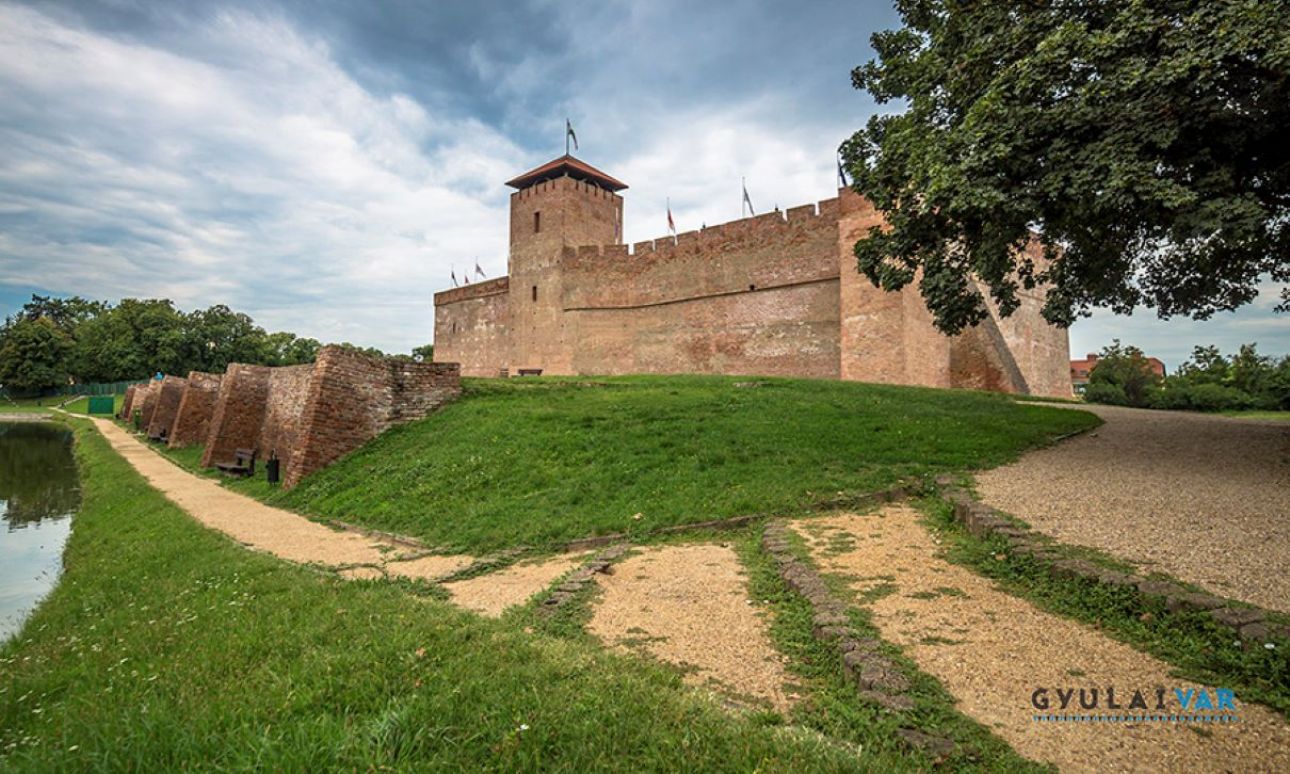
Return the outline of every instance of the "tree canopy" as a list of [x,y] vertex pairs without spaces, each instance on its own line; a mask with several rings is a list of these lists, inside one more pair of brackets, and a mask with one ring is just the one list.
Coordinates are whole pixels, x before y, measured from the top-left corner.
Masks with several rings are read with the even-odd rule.
[[[853,70],[853,83],[883,103],[904,104],[905,111],[875,116],[841,148],[855,190],[871,199],[890,227],[873,230],[854,246],[859,270],[878,286],[894,291],[916,282],[940,329],[951,334],[982,320],[987,312],[974,280],[981,281],[1006,315],[1016,308],[1018,289],[1049,285],[1044,317],[1065,326],[1099,306],[1124,314],[1143,304],[1164,318],[1179,314],[1201,319],[1252,301],[1261,281],[1290,282],[1290,94],[1290,4],[1255,0],[1146,0],[1071,2],[953,2],[946,0],[897,0],[904,27],[872,36],[878,58]],[[1043,244],[1043,261],[1019,252],[1033,238]],[[1283,286],[1278,312],[1290,308],[1290,286]]]
[[[278,366],[314,362],[322,345],[319,341],[287,332],[267,332],[246,315],[221,304],[185,313],[166,299],[123,299],[116,305],[74,297],[61,299],[36,295],[0,328],[0,385],[10,392],[25,394],[37,393],[73,383],[112,382],[146,378],[158,371],[182,376],[194,370],[220,373],[232,362]],[[431,356],[431,345],[414,350],[414,356]],[[370,354],[384,354],[373,348],[360,348]]]

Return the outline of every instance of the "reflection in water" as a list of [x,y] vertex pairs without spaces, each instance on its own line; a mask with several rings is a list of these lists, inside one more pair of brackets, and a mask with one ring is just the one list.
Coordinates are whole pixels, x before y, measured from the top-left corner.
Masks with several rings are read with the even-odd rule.
[[0,423],[0,514],[5,526],[0,532],[0,641],[20,628],[23,616],[52,588],[61,569],[61,552],[70,530],[70,517],[79,504],[79,490],[75,465],[71,450],[71,433],[59,425],[24,421],[20,423]]

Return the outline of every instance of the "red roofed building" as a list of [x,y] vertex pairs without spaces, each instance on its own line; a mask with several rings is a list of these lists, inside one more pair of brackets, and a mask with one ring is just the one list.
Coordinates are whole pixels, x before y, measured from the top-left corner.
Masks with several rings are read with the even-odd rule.
[[[1082,394],[1088,383],[1092,371],[1100,357],[1094,353],[1089,353],[1084,360],[1070,360],[1070,371],[1072,386],[1076,394]],[[1156,357],[1146,357],[1147,361],[1155,374],[1162,378],[1166,375],[1165,364]]]

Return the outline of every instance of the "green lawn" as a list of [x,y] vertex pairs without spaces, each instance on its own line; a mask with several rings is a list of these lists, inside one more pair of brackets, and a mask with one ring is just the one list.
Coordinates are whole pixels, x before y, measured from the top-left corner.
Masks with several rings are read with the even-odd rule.
[[1228,411],[1222,412],[1223,415],[1250,419],[1290,422],[1290,411],[1243,410],[1245,411]]
[[6,771],[240,769],[309,771],[342,769],[497,770],[903,770],[926,767],[930,761],[897,752],[894,740],[870,737],[863,748],[831,741],[811,731],[778,726],[773,716],[728,712],[685,688],[675,670],[605,652],[583,637],[556,637],[525,625],[524,611],[499,621],[485,620],[394,582],[352,582],[256,553],[198,525],[155,491],[85,423],[75,423],[84,499],[65,553],[66,575],[16,638],[0,646],[0,767]]
[[423,538],[433,544],[468,551],[482,551],[520,544],[546,546],[589,535],[623,531],[639,534],[668,525],[756,513],[794,514],[822,501],[888,487],[903,478],[995,466],[1052,437],[1091,427],[1100,421],[1089,413],[1015,402],[1004,395],[827,381],[712,377],[633,377],[595,380],[557,379],[467,380],[463,398],[422,421],[395,428],[338,463],[308,478],[290,492],[270,491],[262,481],[234,484],[273,503],[315,516],[330,517]]

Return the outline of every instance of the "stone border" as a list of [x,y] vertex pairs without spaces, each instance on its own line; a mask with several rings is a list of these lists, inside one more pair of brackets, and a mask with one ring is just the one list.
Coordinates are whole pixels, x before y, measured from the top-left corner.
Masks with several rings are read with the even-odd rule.
[[603,574],[613,574],[612,563],[632,548],[629,544],[619,543],[601,552],[569,575],[551,592],[541,602],[538,609],[545,613],[552,613],[577,596],[588,584],[593,583],[593,576],[598,573]]
[[1040,539],[1037,534],[991,507],[977,500],[951,477],[941,476],[936,481],[943,497],[953,504],[953,517],[972,535],[984,538],[995,536],[1005,540],[1013,554],[1030,557],[1043,566],[1053,578],[1091,581],[1115,588],[1133,590],[1143,604],[1163,602],[1168,612],[1205,612],[1215,623],[1228,628],[1243,642],[1265,642],[1274,637],[1290,640],[1290,627],[1267,621],[1267,611],[1254,607],[1236,607],[1227,600],[1207,593],[1191,591],[1173,582],[1151,579],[1110,569],[1084,559],[1066,557],[1060,550]]
[[[848,604],[834,596],[816,570],[807,562],[797,557],[789,547],[787,521],[778,518],[767,525],[762,538],[762,546],[775,564],[781,578],[792,589],[807,600],[812,609],[813,637],[836,648],[846,677],[855,683],[860,698],[888,710],[899,712],[913,710],[915,705],[908,693],[912,683],[899,664],[881,652],[882,641],[876,638],[854,636],[849,627]],[[906,746],[937,756],[947,756],[953,753],[956,744],[951,739],[922,732],[912,728],[902,727],[895,732]]]

